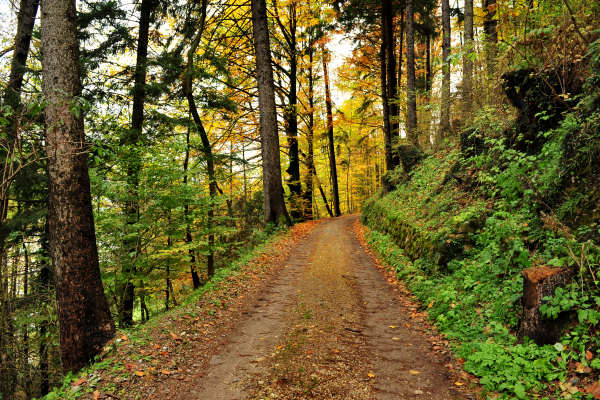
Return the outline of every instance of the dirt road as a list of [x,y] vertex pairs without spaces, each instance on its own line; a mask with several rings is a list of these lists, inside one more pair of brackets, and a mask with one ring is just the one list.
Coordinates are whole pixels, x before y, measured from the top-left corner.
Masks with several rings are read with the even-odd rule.
[[454,389],[454,382],[444,366],[444,361],[420,331],[424,329],[408,317],[414,310],[408,309],[398,290],[389,284],[360,245],[352,229],[356,215],[323,222],[295,248],[282,270],[255,304],[249,305],[244,319],[238,323],[212,358],[206,371],[183,391],[171,390],[171,397],[182,399],[404,399],[463,399]]

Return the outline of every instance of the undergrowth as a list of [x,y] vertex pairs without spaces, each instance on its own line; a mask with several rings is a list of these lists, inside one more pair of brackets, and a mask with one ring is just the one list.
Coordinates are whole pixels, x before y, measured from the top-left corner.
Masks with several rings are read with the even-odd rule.
[[[548,131],[538,133],[540,151],[528,152],[513,147],[504,134],[506,122],[501,121],[505,113],[493,108],[483,108],[474,120],[472,133],[483,150],[467,152],[456,150],[439,152],[429,156],[412,172],[409,180],[400,184],[390,193],[372,198],[363,206],[363,222],[372,228],[367,239],[428,310],[428,315],[451,341],[456,354],[466,371],[476,376],[490,398],[579,399],[597,395],[600,364],[598,325],[600,321],[599,250],[600,226],[598,172],[600,149],[600,95],[596,89],[600,76],[600,43],[596,41],[590,54],[593,70],[583,93],[573,99],[570,111],[560,116],[558,125]],[[554,296],[546,297],[540,311],[549,320],[567,314],[570,318],[562,337],[554,344],[540,345],[518,335],[523,287],[522,272],[524,268],[550,265],[574,270],[573,283],[556,291]]]

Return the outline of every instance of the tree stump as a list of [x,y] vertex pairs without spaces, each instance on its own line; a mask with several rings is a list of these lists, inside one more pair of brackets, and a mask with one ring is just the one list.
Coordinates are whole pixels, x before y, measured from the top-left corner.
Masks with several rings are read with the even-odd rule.
[[573,271],[572,269],[547,266],[536,267],[528,268],[522,271],[523,281],[522,315],[519,332],[520,339],[526,336],[533,340],[538,344],[551,344],[556,342],[560,337],[565,326],[569,321],[570,317],[567,312],[560,315],[555,319],[548,319],[543,317],[539,309],[543,302],[542,299],[547,296],[553,296],[556,288],[564,286],[571,282]]

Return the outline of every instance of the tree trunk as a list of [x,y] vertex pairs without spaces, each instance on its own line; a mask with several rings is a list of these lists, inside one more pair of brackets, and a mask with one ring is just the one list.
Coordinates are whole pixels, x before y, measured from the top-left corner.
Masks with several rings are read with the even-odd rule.
[[101,281],[91,201],[83,118],[78,99],[81,94],[75,0],[56,0],[42,3],[41,33],[42,45],[43,94],[47,103],[45,110],[46,132],[46,152],[48,159],[49,185],[49,242],[55,277],[60,338],[62,366],[65,371],[75,371],[86,365],[97,354],[102,350],[104,344],[114,336],[114,326]]
[[[392,0],[382,0],[382,41],[385,55],[386,83],[386,97],[388,105],[389,131],[391,146],[392,168],[398,165],[399,160],[394,150],[394,146],[399,137],[398,103],[397,92],[397,77],[395,51],[395,40],[393,19],[394,15]],[[388,140],[386,137],[386,146]]]
[[289,60],[290,66],[289,81],[288,104],[284,113],[288,148],[289,165],[286,171],[289,176],[287,182],[290,192],[290,208],[291,216],[295,219],[302,218],[302,209],[301,205],[302,191],[300,177],[300,166],[298,136],[297,86],[297,72],[298,60],[297,49],[296,26],[296,6],[294,2],[289,5],[290,10],[289,27]]
[[[32,34],[36,16],[39,4],[39,0],[21,0],[19,4],[19,11],[17,19],[17,31],[15,35],[13,55],[7,86],[3,94],[3,105],[12,108],[15,112],[9,122],[8,131],[6,142],[0,148],[0,176],[5,176],[5,169],[10,163],[13,151],[13,144],[16,138],[18,113],[21,103],[20,99],[24,75],[26,71],[26,64],[29,52]],[[7,182],[3,182],[3,186],[0,192],[0,223],[5,223],[8,213],[8,197],[10,184]],[[4,242],[8,233],[0,235],[0,252],[4,251]]]
[[[191,247],[187,250],[190,258],[190,272],[194,289],[198,289],[201,285],[200,279],[196,269],[196,260],[195,251]],[[186,148],[183,167],[184,173],[183,182],[184,186],[187,186],[188,178],[188,169],[190,153],[190,130],[188,126],[186,134]],[[186,225],[185,230],[185,242],[187,246],[191,246],[193,241],[191,231],[191,223],[189,219],[190,209],[187,200],[184,209],[184,217]]]
[[523,279],[522,316],[518,335],[522,338],[526,336],[532,339],[538,344],[553,344],[560,338],[563,329],[569,321],[569,315],[564,314],[553,320],[544,318],[539,309],[543,302],[543,298],[549,296],[553,296],[556,288],[564,286],[571,282],[573,275],[573,270],[554,267],[543,266],[529,268],[522,271]]
[[256,69],[259,98],[261,150],[263,169],[264,211],[265,222],[277,223],[283,222],[289,225],[291,222],[284,202],[283,189],[281,181],[281,172],[279,146],[279,139],[277,129],[277,118],[275,104],[273,73],[272,68],[266,4],[265,0],[251,0],[253,33],[256,61]]
[[484,30],[486,42],[486,50],[487,68],[488,76],[492,77],[495,71],[498,38],[497,31],[497,22],[495,18],[497,6],[497,0],[483,0],[484,24]]
[[147,71],[147,60],[149,36],[150,16],[156,4],[156,0],[141,0],[139,29],[137,45],[136,64],[134,77],[133,100],[131,119],[131,129],[127,131],[121,142],[127,149],[126,167],[127,171],[128,197],[125,206],[126,231],[127,235],[123,243],[126,256],[122,266],[120,283],[116,286],[119,297],[118,312],[119,326],[129,326],[133,324],[134,291],[135,287],[133,280],[136,270],[135,265],[139,248],[139,238],[137,226],[139,219],[139,201],[138,197],[139,175],[142,165],[139,145],[142,133],[144,118],[144,106],[146,95],[145,87]]
[[[387,85],[387,69],[386,65],[387,61],[385,44],[382,42],[380,53],[380,73],[381,91],[383,114],[384,141],[386,170],[390,171],[394,169],[393,143],[391,130],[390,113]],[[386,187],[386,190],[391,190],[391,187]]]
[[[397,75],[397,81],[398,85],[401,85],[402,79],[402,73],[403,51],[404,38],[405,28],[405,9],[402,9],[401,13],[400,28],[400,33],[398,43],[399,49]],[[398,114],[397,116],[399,122],[402,118],[401,111],[401,107],[397,107],[398,109]]]
[[305,185],[306,187],[303,195],[304,199],[304,218],[310,221],[313,217],[313,175],[315,174],[314,159],[314,146],[313,142],[314,138],[314,86],[313,63],[314,50],[312,40],[308,49],[309,62],[308,67],[308,99],[309,107],[308,112],[307,135],[307,146],[308,146],[306,159],[307,163],[307,173],[305,181]]
[[4,105],[8,105],[14,108],[20,104],[20,96],[24,74],[26,70],[26,66],[35,19],[38,10],[39,0],[21,0],[19,4],[19,11],[17,21],[17,31],[15,37],[13,55],[8,83],[3,97]]
[[[320,182],[317,176],[319,190],[323,201],[329,216],[332,217],[334,217],[334,215],[330,207],[325,193]],[[316,177],[316,172],[315,175]]]
[[[35,19],[38,10],[39,0],[21,0],[19,4],[19,11],[17,21],[17,30],[14,41],[13,56],[7,86],[3,94],[3,106],[8,106],[15,111],[8,127],[8,134],[6,138],[6,142],[0,149],[0,175],[5,176],[5,166],[9,165],[13,156],[13,145],[17,132],[17,118],[21,103],[20,98],[24,74],[26,70],[26,66]],[[12,321],[12,305],[7,292],[0,288],[0,345],[0,392],[8,399],[12,399],[16,384],[17,377],[14,342],[14,327]],[[9,187],[8,182],[4,182],[0,197],[0,225],[5,223],[8,215]],[[0,235],[0,263],[6,260],[5,245],[7,232]],[[2,278],[2,267],[0,264],[0,285],[3,285]]]
[[[47,217],[44,229],[39,241],[40,245],[40,254],[42,262],[38,277],[38,295],[41,303],[48,301],[49,297],[51,281],[51,268],[48,262],[50,256],[49,241],[49,227]],[[49,383],[49,354],[48,349],[49,338],[45,337],[48,331],[49,317],[41,307],[43,314],[40,320],[39,327],[39,335],[40,339],[39,346],[39,362],[40,384],[40,394],[43,396],[48,394],[50,386]]]
[[419,141],[417,129],[416,87],[415,82],[415,54],[414,45],[415,41],[414,18],[414,7],[413,0],[406,0],[406,36],[407,70],[407,137],[409,142],[419,148]]
[[200,135],[202,144],[202,148],[206,161],[209,184],[209,193],[211,201],[207,214],[208,244],[207,267],[207,273],[209,280],[215,273],[214,250],[215,236],[213,231],[215,214],[214,211],[214,203],[217,196],[217,187],[216,176],[212,146],[202,122],[197,108],[193,94],[193,61],[194,55],[199,45],[204,30],[207,7],[207,0],[202,0],[202,15],[198,31],[195,35],[187,55],[186,75],[183,84],[183,89],[188,102],[188,106],[197,130]]
[[431,56],[431,36],[427,33],[426,40],[426,80],[425,84],[426,96],[428,97],[430,93],[432,86],[432,79]]
[[440,127],[438,137],[438,144],[449,135],[450,131],[450,64],[449,60],[451,49],[451,34],[450,11],[449,0],[441,0],[442,6],[442,79],[441,98]]
[[464,5],[464,22],[465,42],[464,40],[465,54],[463,57],[463,80],[462,84],[463,102],[463,120],[465,124],[471,123],[468,119],[472,113],[473,101],[473,62],[470,56],[474,50],[473,46],[474,42],[473,19],[473,0],[465,0]]
[[341,215],[339,198],[339,194],[337,172],[337,168],[335,156],[334,135],[332,109],[332,100],[329,86],[328,63],[329,52],[322,45],[323,61],[323,68],[325,88],[326,100],[327,124],[329,156],[329,161],[331,177],[333,202],[333,210],[336,217]]

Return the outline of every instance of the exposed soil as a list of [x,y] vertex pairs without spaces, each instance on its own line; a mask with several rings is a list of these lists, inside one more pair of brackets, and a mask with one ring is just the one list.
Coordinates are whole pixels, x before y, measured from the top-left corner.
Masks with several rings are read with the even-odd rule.
[[405,399],[419,397],[428,399],[458,399],[463,397],[458,393],[441,356],[432,351],[432,345],[416,332],[421,326],[414,326],[410,314],[416,312],[402,304],[394,288],[377,269],[353,233],[352,224],[357,218],[352,216],[332,220],[318,225],[310,236],[296,247],[278,278],[274,280],[243,321],[238,324],[219,354],[212,357],[209,368],[190,390],[174,397],[182,399]]
[[420,311],[411,297],[393,277],[382,272],[377,261],[357,238],[358,216],[348,216],[329,220],[316,225],[310,234],[292,247],[288,256],[283,258],[276,273],[242,302],[235,302],[237,311],[226,318],[230,322],[214,332],[218,337],[207,346],[197,347],[179,345],[177,365],[165,377],[158,373],[158,379],[141,377],[127,394],[127,398],[232,400],[239,399],[463,399],[474,396],[464,392],[464,375],[449,356],[446,342],[426,322],[425,313]]

